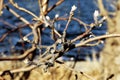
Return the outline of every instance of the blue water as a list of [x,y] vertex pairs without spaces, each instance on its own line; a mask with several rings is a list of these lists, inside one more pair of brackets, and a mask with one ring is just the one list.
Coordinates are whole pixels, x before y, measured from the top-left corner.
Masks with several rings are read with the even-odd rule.
[[[91,24],[89,23],[93,22],[93,14],[95,10],[98,10],[97,3],[96,5],[96,0],[65,0],[65,2],[58,7],[51,11],[48,15],[50,18],[54,18],[55,15],[58,14],[62,17],[66,17],[69,16],[69,13],[71,9],[72,5],[76,5],[77,7],[77,9],[74,14],[74,17],[78,17],[76,18],[80,19],[86,23]],[[9,53],[10,55],[11,50],[14,49],[20,50],[22,45],[20,44],[19,43],[20,39],[20,35],[19,35],[18,31],[15,31],[8,35],[3,42],[0,42],[0,52]],[[78,58],[83,59],[85,56],[90,54],[94,52],[93,51],[97,53],[97,54],[103,49],[104,45],[105,44],[101,44],[93,47],[82,47],[74,49],[66,53],[67,55],[65,56],[70,56],[74,57],[79,56]],[[37,15],[39,15],[39,7],[37,1],[39,0],[13,0],[19,3],[17,4],[20,6],[22,6],[29,10],[33,12]],[[68,39],[72,39],[78,35],[84,32],[83,26],[78,24],[78,23],[74,21],[72,22],[71,22],[67,31],[67,37]],[[4,8],[4,13],[1,17],[0,15],[0,19],[4,20],[15,26],[20,23],[21,23],[21,21],[15,17],[8,11],[5,9]],[[43,31],[42,40],[42,44],[47,45],[49,45],[53,43],[53,42],[50,37],[50,29],[46,29]],[[103,23],[102,27],[98,27],[91,31],[97,36],[105,34],[107,29],[106,24],[107,23]],[[6,25],[1,22],[0,23],[0,37],[8,31],[14,28],[13,26],[12,28]],[[28,14],[15,9],[15,8],[10,5],[8,5],[23,17],[27,19],[28,21],[32,22],[32,19],[33,17],[29,15]],[[66,21],[63,21],[59,22],[59,21],[55,23],[56,27],[56,29],[60,32],[64,31],[63,30],[65,25],[66,25]],[[23,36],[24,36],[32,31],[28,28],[22,28],[21,31]],[[50,0],[50,5],[53,5],[57,0]],[[27,44],[29,46],[24,46],[29,48],[31,46]],[[6,0],[5,4],[8,1]],[[32,36],[29,38],[32,39]],[[109,9],[109,5],[107,8]],[[7,30],[5,29],[8,28]],[[65,59],[67,59],[66,57]]]

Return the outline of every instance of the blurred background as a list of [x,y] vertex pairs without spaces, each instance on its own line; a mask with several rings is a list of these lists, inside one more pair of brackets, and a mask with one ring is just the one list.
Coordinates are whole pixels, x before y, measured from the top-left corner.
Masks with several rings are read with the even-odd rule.
[[[59,14],[60,17],[68,17],[72,6],[75,5],[77,6],[77,10],[75,11],[74,16],[75,17],[79,19],[88,24],[89,24],[95,21],[93,19],[93,14],[95,10],[99,10],[98,7],[97,0],[65,0],[62,4],[51,11],[48,15],[52,20],[54,18],[56,14]],[[23,43],[26,45],[22,45],[21,38],[21,36],[24,36],[31,32],[31,29],[28,27],[24,27],[19,29],[18,29],[14,31],[7,35],[7,36],[4,40],[0,42],[0,53],[2,54],[11,55],[13,51],[14,52],[18,52],[18,54],[25,50],[31,46],[29,43],[25,42]],[[92,53],[97,53],[99,58],[99,52],[103,49],[104,45],[105,44],[99,44],[99,45],[92,47],[82,47],[74,49],[66,53],[63,58],[65,60],[69,60],[72,56],[72,58],[76,58],[76,56],[78,60],[85,60],[86,56],[92,57]],[[22,22],[12,14],[10,12],[5,9],[4,8],[2,16],[0,16],[0,37],[1,39],[2,35],[14,29],[19,25],[23,23]],[[18,5],[27,9],[31,11],[37,15],[39,15],[39,9],[38,0],[13,0],[18,3]],[[68,39],[72,39],[76,37],[78,35],[84,32],[85,31],[82,25],[81,25],[74,21],[72,21],[69,26],[68,30],[67,31],[67,37]],[[50,33],[50,29],[46,29],[43,31],[42,38],[42,44],[45,45],[49,45],[53,44],[53,40],[51,38]],[[92,33],[96,35],[95,36],[103,35],[106,34],[107,27],[106,23],[102,23],[104,24],[100,27],[97,27],[92,30]],[[18,10],[13,7],[14,6],[9,5],[8,1],[6,0],[4,0],[4,3],[8,4],[8,6],[14,10],[23,17],[27,19],[28,21],[32,22],[32,19],[33,17],[26,13]],[[105,8],[110,11],[114,11],[115,9],[113,3],[116,0],[103,0],[105,5]],[[61,34],[65,26],[67,21],[59,21],[55,23],[55,27]],[[49,6],[51,6],[59,0],[50,0]],[[29,39],[32,40],[32,36],[30,36]],[[9,26],[10,25],[12,26]]]

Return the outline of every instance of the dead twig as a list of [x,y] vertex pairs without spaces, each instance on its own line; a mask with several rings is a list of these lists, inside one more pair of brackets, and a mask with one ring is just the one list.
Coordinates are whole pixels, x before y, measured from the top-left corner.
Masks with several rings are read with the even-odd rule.
[[[18,27],[14,28],[11,30],[2,35],[2,37],[0,38],[0,42],[2,42],[6,38],[7,35],[9,35],[11,32],[17,31],[18,29],[23,28],[29,25],[28,24],[23,24],[23,25],[20,24],[20,25],[18,25]],[[11,27],[14,27],[14,26],[11,26]],[[9,25],[10,26],[10,25]]]
[[5,4],[5,8],[15,16],[25,23],[26,24],[30,25],[28,24],[30,24],[29,21],[28,21],[24,18],[22,17],[13,10],[6,5]]
[[0,61],[8,61],[6,60],[10,61],[23,60],[25,58],[32,52],[36,49],[35,45],[33,45],[32,48],[29,49],[25,51],[22,55],[18,56],[6,57],[2,57],[1,56]]
[[75,45],[75,47],[85,46],[86,44],[91,42],[94,41],[107,38],[120,37],[120,34],[108,34],[110,35],[105,35],[99,36],[92,38],[89,39]]
[[3,6],[3,0],[0,0],[0,15],[1,17]]
[[35,18],[38,19],[38,18],[35,14],[28,10],[22,7],[18,6],[19,5],[12,0],[9,0],[9,1],[13,6],[19,10],[20,10],[29,14]]
[[69,18],[67,23],[63,32],[63,42],[65,42],[66,37],[66,33],[68,26],[70,23],[74,14],[74,12],[77,8],[74,4],[71,9]]
[[60,4],[64,2],[64,0],[59,0],[59,1],[52,6],[53,7],[47,8],[49,9],[45,12],[45,16],[46,15],[52,10],[56,7],[60,5]]

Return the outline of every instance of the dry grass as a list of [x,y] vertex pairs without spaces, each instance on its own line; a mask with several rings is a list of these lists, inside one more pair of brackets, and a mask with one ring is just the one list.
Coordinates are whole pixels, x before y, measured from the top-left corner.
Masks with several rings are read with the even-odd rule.
[[[46,73],[43,69],[43,67],[39,67],[35,69],[34,69],[31,71],[29,76],[26,77],[28,78],[23,78],[25,77],[24,73],[20,73],[15,76],[14,80],[21,80],[19,79],[26,80],[93,80],[88,77],[90,77],[94,79],[95,80],[119,80],[120,74],[119,70],[120,68],[119,66],[120,64],[116,64],[116,62],[114,61],[113,61],[107,65],[105,66],[107,67],[104,66],[106,61],[101,61],[106,59],[103,59],[103,57],[101,57],[100,61],[87,61],[77,62],[74,67],[74,71],[70,69],[70,66],[71,68],[74,63],[75,62],[65,62],[65,64],[60,64],[56,63],[55,66],[48,69]],[[13,69],[18,68],[22,66],[21,63],[22,62],[17,62],[5,61],[7,62],[3,61],[5,62],[0,62],[0,71]],[[4,75],[6,76],[3,76],[5,80],[12,80],[9,75]],[[112,75],[113,74],[109,74],[109,75],[106,73],[112,73],[112,71],[114,76],[110,79],[107,79],[108,77]],[[115,60],[120,59],[119,55],[118,57],[115,58]],[[83,74],[82,74],[79,72],[83,72]],[[106,57],[109,58],[111,57]],[[117,63],[119,62],[118,60]],[[106,60],[108,60],[107,58]],[[114,64],[112,63],[114,62]],[[1,78],[0,80],[2,80]]]
[[[73,66],[74,62],[65,62],[65,64],[61,64],[55,63],[55,66],[48,69],[46,73],[43,69],[43,67],[39,67],[30,71],[29,77],[28,75],[26,79],[25,76],[23,72],[19,73],[20,74],[16,74],[15,73],[14,80],[21,80],[19,79],[26,80],[93,80],[88,77],[90,77],[94,79],[95,80],[119,80],[120,78],[120,65],[119,58],[120,60],[120,55],[118,56],[110,56],[105,58],[106,54],[101,53],[101,57],[99,61],[95,60],[91,61],[81,61],[76,63],[74,67],[74,71],[70,69],[72,69],[73,68],[69,68]],[[24,65],[21,63],[23,62],[14,61],[10,62],[12,61],[1,61],[0,64],[0,71],[9,70],[19,68]],[[5,79],[6,80],[12,80],[10,76],[9,75],[5,75],[0,78],[0,80],[2,80],[2,78],[4,78],[3,80]],[[83,72],[83,74],[79,73],[82,72]]]

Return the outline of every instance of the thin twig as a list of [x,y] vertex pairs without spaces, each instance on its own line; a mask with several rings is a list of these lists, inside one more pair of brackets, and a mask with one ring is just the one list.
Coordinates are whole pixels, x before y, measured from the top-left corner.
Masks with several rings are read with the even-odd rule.
[[89,44],[85,44],[84,46],[89,46],[90,47],[98,45],[102,42],[101,41],[100,39],[98,42],[91,44],[93,43]]
[[79,35],[75,38],[71,40],[71,44],[72,43],[76,41],[79,40],[88,34],[89,34],[89,32],[93,29],[91,28],[89,29],[85,32],[83,34]]
[[26,24],[30,24],[29,21],[28,21],[24,18],[22,17],[13,10],[6,5],[5,8],[15,16],[25,23]]
[[[79,19],[74,17],[72,17],[72,21],[73,20],[77,21],[80,25],[82,25],[86,27],[86,26],[90,26]],[[59,17],[57,18],[58,22],[60,20],[68,20],[70,18],[68,17],[64,18],[66,17]]]
[[3,20],[4,19],[0,19],[0,23],[1,22],[6,25],[13,29],[14,28],[15,28],[17,27],[13,25],[8,22]]
[[20,10],[29,14],[35,18],[38,19],[38,18],[35,14],[28,10],[22,7],[18,6],[19,5],[12,0],[9,0],[9,1],[13,6],[19,10]]
[[120,37],[120,34],[108,34],[110,35],[105,35],[99,36],[92,38],[89,39],[83,42],[76,44],[75,47],[78,47],[86,45],[88,43],[98,40],[107,38]]
[[46,15],[52,10],[56,7],[60,5],[60,4],[64,2],[64,0],[59,0],[58,2],[51,7],[49,8],[48,9],[45,14]]
[[0,37],[0,42],[4,40],[9,33],[10,35],[10,33],[15,31],[21,28],[28,26],[28,24],[26,24],[20,25],[22,24],[18,25],[19,26],[7,32]]
[[96,23],[92,23],[88,25],[87,23],[86,25],[91,27],[88,29],[85,27],[86,31],[82,34],[77,36],[77,37],[70,41],[72,42],[72,43],[78,40],[79,40],[85,36],[90,33],[93,28],[98,26],[103,23],[106,19],[106,17],[103,17],[103,18],[99,20],[97,24]]
[[6,57],[2,57],[1,56],[0,61],[4,61],[11,60],[12,61],[21,60],[27,57],[30,53],[36,49],[35,45],[33,45],[32,48],[29,49],[25,51],[22,55],[18,56]]
[[68,69],[72,71],[77,74],[80,74],[86,77],[91,80],[95,80],[95,79],[91,77],[91,76],[84,72],[76,70],[64,64],[60,64],[62,65]]

